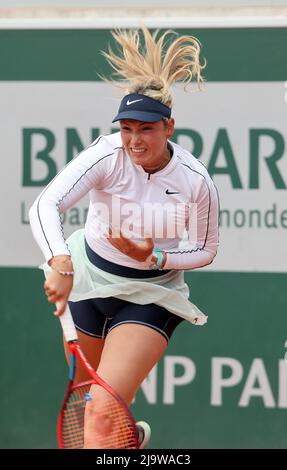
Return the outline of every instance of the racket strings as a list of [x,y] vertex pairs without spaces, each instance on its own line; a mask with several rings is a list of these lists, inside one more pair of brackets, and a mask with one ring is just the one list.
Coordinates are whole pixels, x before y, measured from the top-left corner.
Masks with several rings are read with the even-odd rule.
[[62,425],[63,447],[67,448],[122,449],[137,449],[137,441],[133,426],[125,408],[121,403],[102,387],[96,385],[84,384],[73,390],[66,403],[63,413]]
[[62,429],[63,447],[66,448],[82,449],[84,446],[84,413],[86,402],[86,395],[90,389],[90,384],[84,385],[78,388],[71,393],[65,405],[62,416]]

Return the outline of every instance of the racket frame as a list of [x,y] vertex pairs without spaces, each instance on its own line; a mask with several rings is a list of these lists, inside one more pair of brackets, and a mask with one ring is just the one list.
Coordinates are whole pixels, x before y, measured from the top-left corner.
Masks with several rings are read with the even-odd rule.
[[[68,345],[70,356],[69,381],[68,382],[67,388],[57,421],[57,437],[59,448],[64,449],[63,435],[62,434],[63,420],[66,404],[72,392],[86,385],[91,385],[95,384],[101,386],[117,400],[125,411],[127,417],[134,435],[135,444],[135,448],[139,449],[139,444],[137,436],[136,424],[125,401],[119,396],[115,390],[102,379],[95,371],[91,365],[87,360],[79,345],[78,340],[73,339],[73,340],[68,341]],[[77,359],[80,361],[84,368],[90,376],[92,380],[88,380],[74,385],[74,379]]]

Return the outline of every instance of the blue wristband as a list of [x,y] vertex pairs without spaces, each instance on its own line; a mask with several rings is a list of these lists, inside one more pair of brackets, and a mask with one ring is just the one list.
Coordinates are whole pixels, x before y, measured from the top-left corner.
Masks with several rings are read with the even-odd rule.
[[153,264],[150,267],[150,269],[156,270],[154,269],[160,269],[162,268],[163,260],[163,253],[160,249],[156,248],[154,248],[153,252],[156,256],[157,257],[157,261]]

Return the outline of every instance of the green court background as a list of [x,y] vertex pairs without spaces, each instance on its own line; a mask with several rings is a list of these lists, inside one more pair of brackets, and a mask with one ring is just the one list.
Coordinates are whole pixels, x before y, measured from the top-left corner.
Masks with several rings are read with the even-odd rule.
[[[136,418],[149,420],[153,429],[151,448],[287,448],[286,424],[287,405],[281,395],[281,406],[279,398],[279,380],[281,380],[281,394],[287,393],[287,375],[279,371],[279,361],[284,362],[286,334],[286,274],[205,272],[201,270],[187,273],[186,280],[192,287],[192,300],[210,315],[208,325],[202,328],[195,328],[187,324],[181,324],[167,352],[167,356],[182,356],[192,359],[196,366],[196,379],[189,384],[175,389],[175,405],[163,404],[163,388],[164,360],[159,366],[156,404],[149,404],[141,390],[133,407]],[[55,422],[64,390],[67,373],[61,347],[61,334],[57,320],[51,315],[52,307],[48,305],[41,290],[42,274],[38,269],[0,267],[1,369],[1,397],[0,448],[56,448]],[[1,30],[0,35],[0,80],[74,80],[85,81],[98,80],[95,69],[108,73],[101,56],[94,51],[103,49],[111,38],[108,30]],[[282,28],[239,29],[193,29],[192,33],[204,44],[203,53],[208,61],[208,81],[284,81],[287,76],[286,48],[287,30]],[[243,366],[243,377],[237,385],[223,390],[222,406],[211,405],[212,376],[211,371],[212,359],[221,357],[237,359]],[[262,360],[274,402],[272,406],[266,406],[262,396],[252,397],[248,406],[239,406],[239,400],[255,358]],[[262,389],[262,383],[254,381],[254,388]],[[177,376],[183,375],[182,367],[178,365]],[[1,201],[3,214],[5,209],[4,201]],[[226,367],[225,376],[231,375]]]

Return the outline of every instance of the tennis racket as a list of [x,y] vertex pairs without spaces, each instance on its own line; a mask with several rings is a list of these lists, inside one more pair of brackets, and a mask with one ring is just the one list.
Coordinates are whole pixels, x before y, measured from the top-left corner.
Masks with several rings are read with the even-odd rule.
[[[139,447],[135,422],[127,406],[121,397],[103,380],[97,374],[88,362],[80,348],[76,330],[69,308],[67,307],[64,313],[59,317],[65,338],[68,344],[70,357],[69,379],[65,396],[58,418],[57,433],[59,448],[80,449],[84,448],[113,449],[135,449]],[[85,382],[74,384],[74,380],[77,360],[79,361],[88,373],[91,379]]]

